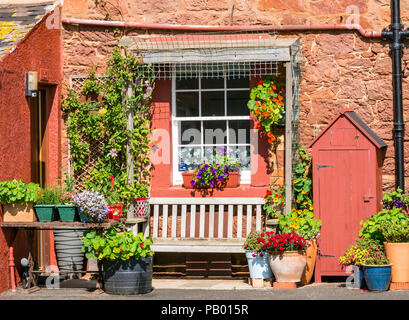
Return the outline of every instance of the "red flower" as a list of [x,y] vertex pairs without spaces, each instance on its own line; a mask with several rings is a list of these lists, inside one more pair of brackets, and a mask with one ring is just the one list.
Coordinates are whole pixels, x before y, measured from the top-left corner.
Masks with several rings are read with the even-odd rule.
[[140,245],[142,249],[144,247],[144,243],[142,243]]
[[258,86],[259,85],[263,85],[263,80],[259,80],[261,81],[258,81],[256,85]]

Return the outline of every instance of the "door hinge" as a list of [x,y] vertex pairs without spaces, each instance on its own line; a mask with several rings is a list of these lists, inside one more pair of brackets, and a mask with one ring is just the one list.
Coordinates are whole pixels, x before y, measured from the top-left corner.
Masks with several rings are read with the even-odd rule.
[[321,254],[319,251],[318,256],[319,260],[321,257],[326,258],[335,257],[337,256],[331,255]]
[[333,167],[333,165],[322,165],[318,164],[316,165],[317,169],[329,167]]

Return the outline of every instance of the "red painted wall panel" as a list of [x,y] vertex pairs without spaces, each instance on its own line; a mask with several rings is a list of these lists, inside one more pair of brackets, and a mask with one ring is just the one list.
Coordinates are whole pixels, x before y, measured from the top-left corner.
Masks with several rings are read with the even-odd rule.
[[[49,143],[48,147],[49,161],[49,174],[46,180],[53,182],[60,173],[61,161],[60,138],[60,84],[62,80],[62,52],[61,29],[48,29],[44,19],[23,39],[12,53],[5,56],[0,60],[0,180],[22,179],[28,183],[31,178],[30,106],[30,99],[25,97],[25,75],[27,71],[37,71],[40,79],[40,68],[47,71],[47,81],[42,80],[39,85],[49,88],[51,109],[48,125]],[[8,253],[7,239],[9,231],[0,229],[0,293],[9,288]],[[19,258],[27,255],[27,243],[24,232],[19,231],[16,241],[15,255],[16,259],[16,266],[20,267]],[[51,257],[51,263],[56,264],[55,257]],[[52,245],[51,251],[53,256],[54,249]]]

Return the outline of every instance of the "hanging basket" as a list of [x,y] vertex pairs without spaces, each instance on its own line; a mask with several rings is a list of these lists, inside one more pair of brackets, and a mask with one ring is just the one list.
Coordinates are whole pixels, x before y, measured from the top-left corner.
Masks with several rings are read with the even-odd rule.
[[150,214],[150,210],[149,199],[145,198],[135,198],[133,203],[134,207],[134,208],[133,212],[129,212],[129,217],[127,218],[148,218]]

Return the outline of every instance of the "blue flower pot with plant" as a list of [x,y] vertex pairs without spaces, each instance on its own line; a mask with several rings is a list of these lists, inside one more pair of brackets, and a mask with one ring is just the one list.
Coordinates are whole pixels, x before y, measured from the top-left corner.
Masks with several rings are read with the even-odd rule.
[[391,280],[391,265],[364,265],[363,268],[364,275],[367,286],[370,291],[384,291],[388,290]]

